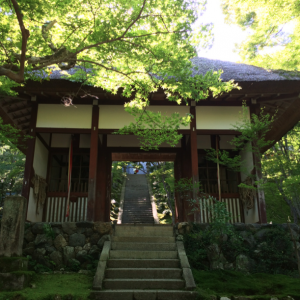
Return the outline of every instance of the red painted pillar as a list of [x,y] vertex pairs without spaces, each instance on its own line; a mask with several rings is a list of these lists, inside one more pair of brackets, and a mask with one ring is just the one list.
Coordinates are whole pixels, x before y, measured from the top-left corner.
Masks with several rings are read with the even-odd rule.
[[89,175],[88,193],[87,212],[87,221],[94,221],[95,217],[96,190],[97,170],[98,148],[98,141],[99,137],[98,132],[99,112],[99,108],[98,105],[93,105],[92,112],[92,118],[91,139],[90,152]]
[[[196,184],[199,182],[198,167],[198,158],[197,141],[196,120],[196,109],[195,105],[190,107],[190,112],[192,116],[193,116],[192,121],[190,124],[190,135],[191,165],[191,175],[193,183]],[[193,190],[193,199],[196,199],[198,196],[198,188],[195,186]],[[194,213],[194,222],[196,222],[198,218],[199,214]],[[193,100],[192,103],[194,102]]]
[[29,199],[31,181],[33,174],[33,164],[35,147],[36,135],[36,125],[38,108],[38,104],[35,102],[32,103],[31,112],[31,116],[29,130],[29,134],[28,134],[31,138],[28,139],[27,142],[26,159],[25,166],[23,183],[22,192],[22,196],[27,199],[27,203],[26,220],[27,218]]

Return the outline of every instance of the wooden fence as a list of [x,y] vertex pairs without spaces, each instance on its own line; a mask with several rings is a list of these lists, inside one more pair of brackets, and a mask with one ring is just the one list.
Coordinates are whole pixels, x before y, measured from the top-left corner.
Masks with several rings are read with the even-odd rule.
[[67,201],[67,197],[60,197],[53,196],[47,197],[46,208],[46,217],[45,222],[74,222],[85,221],[87,218],[87,197],[78,197],[76,201],[70,201],[70,213],[68,218],[66,217]]

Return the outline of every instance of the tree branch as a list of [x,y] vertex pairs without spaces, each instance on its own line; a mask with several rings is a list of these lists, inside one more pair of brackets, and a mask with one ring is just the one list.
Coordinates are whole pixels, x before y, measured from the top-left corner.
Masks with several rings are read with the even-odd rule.
[[27,41],[30,35],[29,30],[26,29],[23,22],[23,16],[21,12],[20,8],[16,0],[11,0],[12,3],[16,14],[21,32],[22,38],[22,43],[20,59],[20,69],[18,73],[15,73],[12,71],[3,67],[0,67],[0,76],[6,76],[10,79],[18,83],[22,83],[24,80],[24,74],[26,55],[27,45]]

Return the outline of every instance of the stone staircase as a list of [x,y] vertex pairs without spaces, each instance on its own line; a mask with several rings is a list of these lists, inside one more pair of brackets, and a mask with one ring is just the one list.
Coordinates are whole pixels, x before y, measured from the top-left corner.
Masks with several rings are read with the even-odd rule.
[[189,300],[197,298],[197,293],[192,291],[195,287],[194,281],[182,242],[175,242],[172,225],[160,225],[147,224],[143,225],[116,225],[112,241],[105,242],[99,262],[93,285],[93,290],[90,295],[90,299],[101,300]]
[[122,224],[135,223],[154,223],[151,201],[150,203],[150,199],[147,180],[146,175],[134,174],[136,175],[127,175],[127,179],[125,189],[123,209]]

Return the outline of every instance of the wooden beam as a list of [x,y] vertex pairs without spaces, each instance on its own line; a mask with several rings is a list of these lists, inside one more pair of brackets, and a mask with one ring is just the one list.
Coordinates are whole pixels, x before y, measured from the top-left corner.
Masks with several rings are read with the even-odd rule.
[[12,120],[17,120],[23,118],[24,118],[32,116],[32,110],[31,112],[21,116],[16,116],[12,117]]
[[92,118],[91,139],[90,152],[89,175],[88,193],[87,212],[87,221],[93,222],[95,218],[95,214],[96,192],[97,169],[98,149],[98,133],[99,113],[99,109],[98,105],[94,105],[92,109]]
[[286,94],[284,95],[272,97],[270,97],[258,100],[259,104],[260,103],[279,101],[290,100],[300,98],[300,94],[298,93],[292,93],[294,94],[286,95]]
[[33,174],[33,164],[35,147],[36,135],[36,124],[38,107],[36,103],[33,103],[32,107],[30,125],[29,135],[32,137],[28,139],[27,144],[26,158],[24,175],[22,191],[22,196],[27,199],[27,206],[26,219],[27,217],[28,209],[31,179]]
[[91,133],[91,129],[72,128],[47,128],[37,127],[36,130],[36,132],[43,133],[69,133],[73,134],[78,133],[87,133],[87,134]]
[[7,113],[10,114],[14,113],[19,112],[26,109],[31,109],[31,106],[28,107],[24,106],[26,107],[19,108],[12,110],[7,110]]
[[126,153],[126,149],[122,148],[124,152],[122,153],[112,153],[112,161],[174,161],[176,157],[176,153],[154,153],[144,152]]
[[37,132],[36,131],[36,135],[38,138],[42,143],[48,151],[50,151],[50,147],[49,146],[45,141],[41,135]]
[[30,121],[30,119],[26,120],[20,122],[17,122],[16,125],[18,126],[29,123]]

